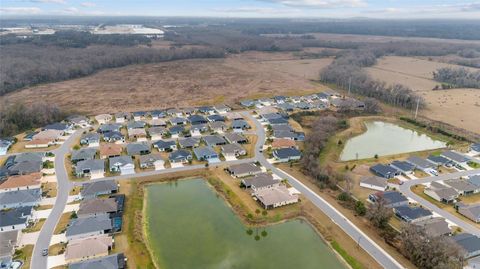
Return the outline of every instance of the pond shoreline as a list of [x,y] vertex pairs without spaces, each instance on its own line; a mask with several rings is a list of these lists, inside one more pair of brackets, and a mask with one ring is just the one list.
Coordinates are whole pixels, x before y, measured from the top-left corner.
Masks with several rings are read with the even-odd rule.
[[189,180],[198,179],[205,181],[207,186],[217,195],[221,197],[225,205],[229,208],[245,227],[255,228],[268,227],[294,220],[298,220],[305,221],[319,237],[319,238],[331,252],[335,254],[336,258],[347,268],[352,268],[340,254],[331,246],[330,241],[326,239],[322,233],[320,232],[321,226],[315,219],[306,212],[300,212],[283,217],[280,221],[262,220],[252,220],[247,218],[245,208],[241,205],[235,204],[227,195],[225,191],[226,186],[222,186],[221,180],[208,177],[207,173],[197,173],[200,175],[178,178],[178,177],[154,180],[146,182],[140,182],[137,188],[142,189],[141,193],[137,193],[137,195],[141,195],[143,202],[142,208],[143,216],[141,220],[143,229],[143,239],[145,247],[148,251],[150,257],[156,268],[161,269],[160,265],[154,260],[155,255],[151,248],[149,240],[147,217],[146,209],[147,199],[147,194],[144,189],[149,185],[160,184],[168,184],[168,182]]

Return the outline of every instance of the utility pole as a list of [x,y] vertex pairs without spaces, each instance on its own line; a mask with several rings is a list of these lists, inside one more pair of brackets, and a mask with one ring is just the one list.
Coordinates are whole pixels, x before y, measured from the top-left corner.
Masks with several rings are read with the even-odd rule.
[[416,121],[418,112],[420,99],[419,97],[417,100],[417,102],[415,114],[415,117],[414,117]]
[[349,97],[351,93],[351,77],[349,77],[349,82],[348,93]]

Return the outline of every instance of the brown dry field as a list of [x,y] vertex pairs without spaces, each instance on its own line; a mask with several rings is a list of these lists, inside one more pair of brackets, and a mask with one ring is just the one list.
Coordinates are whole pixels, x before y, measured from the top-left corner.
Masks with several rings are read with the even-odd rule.
[[[419,93],[426,99],[427,105],[427,109],[422,112],[423,115],[431,119],[444,122],[449,124],[475,132],[480,133],[480,124],[478,124],[478,115],[480,115],[480,90],[476,89],[458,89],[435,91],[431,91],[435,86],[440,84],[433,80],[432,72],[439,68],[446,67],[459,67],[455,65],[408,57],[388,56],[380,59],[376,65],[367,69],[370,75],[376,79],[382,80],[389,84],[398,83],[408,86]],[[468,68],[472,70],[479,70],[474,68]]]
[[22,90],[0,98],[9,101],[15,101],[22,100],[28,103],[43,101],[54,104],[67,109],[91,114],[124,111],[146,110],[158,108],[191,106],[209,103],[223,103],[232,104],[242,99],[279,94],[291,95],[323,90],[327,87],[312,84],[308,78],[315,79],[320,69],[330,63],[331,59],[305,60],[298,60],[290,53],[252,53],[230,56],[225,59],[200,59],[184,60],[161,63],[130,66],[102,71],[87,77],[55,83],[40,85]]

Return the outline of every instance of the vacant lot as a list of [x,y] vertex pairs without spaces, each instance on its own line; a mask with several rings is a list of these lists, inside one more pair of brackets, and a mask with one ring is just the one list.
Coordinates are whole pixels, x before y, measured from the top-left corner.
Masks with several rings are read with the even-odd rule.
[[[436,91],[431,90],[440,83],[433,81],[432,72],[439,68],[448,66],[455,67],[455,65],[448,64],[408,57],[389,56],[381,58],[376,65],[368,69],[368,72],[375,78],[390,84],[399,83],[410,87],[424,96],[427,102],[427,109],[423,111],[423,115],[434,120],[445,122],[454,126],[480,133],[480,126],[478,123],[478,115],[480,115],[480,90],[470,89],[459,89]],[[474,68],[469,69],[476,70]]]
[[330,59],[302,60],[295,59],[291,53],[250,53],[243,55],[234,55],[224,59],[205,59],[185,60],[154,64],[136,65],[103,71],[88,77],[61,82],[36,86],[14,93],[2,98],[9,100],[23,100],[30,103],[41,100],[51,103],[55,103],[67,109],[74,109],[80,112],[93,113],[142,110],[180,106],[198,105],[208,103],[233,103],[243,98],[266,96],[277,94],[297,94],[307,91],[320,91],[323,87],[310,83],[309,78],[315,78],[321,68],[330,63]]

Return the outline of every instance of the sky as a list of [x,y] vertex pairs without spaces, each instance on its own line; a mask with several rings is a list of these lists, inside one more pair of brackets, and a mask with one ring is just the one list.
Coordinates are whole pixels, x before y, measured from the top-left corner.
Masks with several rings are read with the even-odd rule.
[[273,18],[277,17],[294,18],[350,18],[355,17],[412,19],[413,18],[470,19],[480,19],[480,1],[446,0],[0,0],[0,15],[4,16],[11,15],[50,15],[93,16],[97,15],[108,16],[184,16],[207,17],[248,17]]

